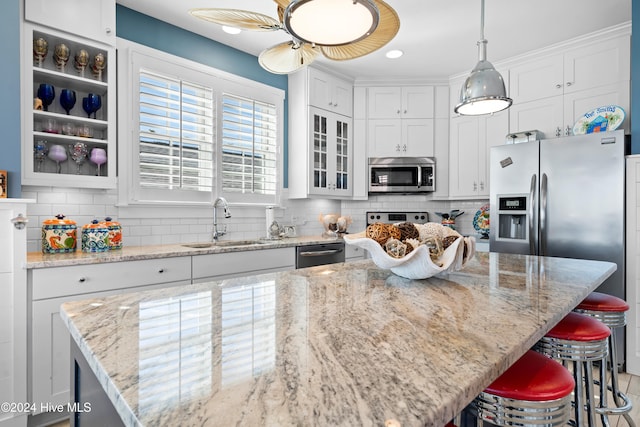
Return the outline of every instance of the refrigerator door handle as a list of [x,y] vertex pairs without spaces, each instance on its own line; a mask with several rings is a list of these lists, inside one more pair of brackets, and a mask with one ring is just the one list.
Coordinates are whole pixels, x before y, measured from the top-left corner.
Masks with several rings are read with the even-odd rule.
[[529,255],[536,255],[536,243],[537,237],[534,233],[535,229],[534,227],[535,211],[534,207],[536,206],[536,193],[537,175],[533,174],[531,178],[531,182],[529,200],[530,200],[529,205],[528,221],[529,225]]
[[541,180],[541,189],[540,212],[540,255],[545,256],[547,251],[546,248],[546,237],[547,232],[546,227],[547,195],[548,188],[547,181],[548,179],[546,173],[543,173]]

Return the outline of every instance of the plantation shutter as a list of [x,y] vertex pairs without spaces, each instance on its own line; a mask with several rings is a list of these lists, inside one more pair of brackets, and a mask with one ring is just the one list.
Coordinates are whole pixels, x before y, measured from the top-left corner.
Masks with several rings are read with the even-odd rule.
[[277,182],[277,113],[275,105],[251,99],[227,94],[223,94],[222,99],[222,147],[221,151],[222,191],[229,193],[253,194],[262,195],[275,195]]
[[215,126],[215,112],[213,90],[207,86],[161,75],[141,68],[139,75],[139,184],[141,188],[160,190],[175,190],[211,192],[213,187],[213,162]]

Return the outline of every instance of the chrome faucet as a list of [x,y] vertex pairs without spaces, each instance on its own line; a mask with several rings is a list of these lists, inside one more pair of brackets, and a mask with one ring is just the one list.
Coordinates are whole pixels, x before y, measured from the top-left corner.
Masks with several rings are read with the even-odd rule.
[[212,241],[217,242],[220,237],[226,234],[226,227],[222,230],[218,230],[217,217],[217,211],[218,205],[222,206],[224,210],[224,218],[230,218],[231,216],[229,209],[227,200],[222,197],[217,197],[214,202],[213,207],[213,226]]

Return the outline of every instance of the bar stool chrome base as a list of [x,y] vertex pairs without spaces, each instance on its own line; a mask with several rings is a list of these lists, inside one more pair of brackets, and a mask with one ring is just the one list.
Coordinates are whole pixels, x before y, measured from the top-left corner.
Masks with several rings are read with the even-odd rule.
[[575,382],[568,370],[560,364],[535,351],[529,350],[504,373],[481,392],[467,408],[465,412],[474,418],[476,426],[480,427],[485,422],[498,426],[535,427],[557,427],[564,426],[570,421],[572,410],[571,395],[575,386]]
[[544,337],[539,340],[534,347],[535,350],[547,356],[560,361],[564,364],[572,364],[575,383],[574,400],[575,417],[574,421],[577,426],[585,426],[594,427],[596,412],[594,394],[593,361],[597,361],[605,365],[608,354],[608,338],[611,332],[602,323],[590,317],[575,313],[570,313]]
[[570,421],[571,407],[571,394],[559,399],[547,401],[528,401],[504,398],[483,392],[476,399],[471,411],[478,421],[478,426],[482,426],[483,420],[496,425],[527,427],[532,426],[557,427],[566,425]]
[[[594,382],[598,386],[600,399],[599,406],[596,411],[601,417],[602,423],[604,427],[610,426],[608,415],[623,416],[630,427],[636,427],[636,424],[629,414],[632,408],[632,401],[619,389],[618,373],[617,364],[616,329],[626,325],[626,311],[601,311],[582,309],[578,307],[572,311],[589,316],[600,321],[610,328],[611,334],[608,339],[609,354],[608,360],[600,364],[599,373],[599,379]],[[614,401],[615,407],[609,407],[608,402],[607,391],[611,392]],[[607,386],[607,363],[611,370],[611,385]]]

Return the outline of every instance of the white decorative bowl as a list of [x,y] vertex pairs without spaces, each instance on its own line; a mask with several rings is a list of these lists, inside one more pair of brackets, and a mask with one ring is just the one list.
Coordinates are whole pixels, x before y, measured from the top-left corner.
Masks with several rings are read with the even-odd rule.
[[[420,246],[401,258],[395,258],[388,255],[379,243],[372,239],[366,237],[365,231],[360,233],[344,235],[343,240],[348,244],[361,247],[369,252],[374,263],[380,268],[389,269],[396,275],[411,279],[425,279],[445,271],[456,271],[462,269],[468,260],[475,255],[475,237],[459,237],[447,248],[439,259],[443,266],[436,265],[431,259],[428,247],[424,245]],[[466,246],[466,254],[463,253]]]

